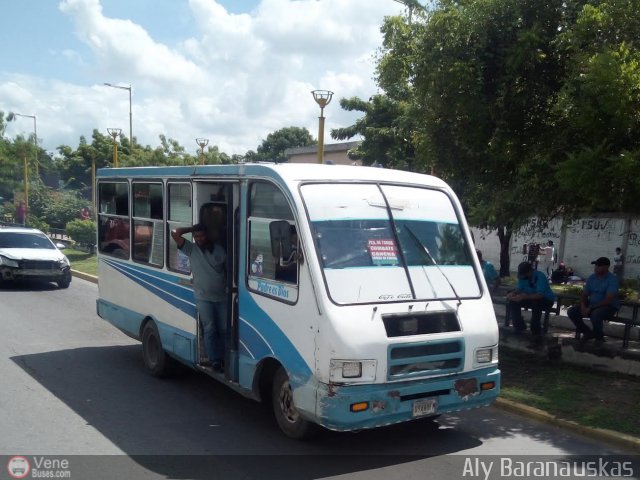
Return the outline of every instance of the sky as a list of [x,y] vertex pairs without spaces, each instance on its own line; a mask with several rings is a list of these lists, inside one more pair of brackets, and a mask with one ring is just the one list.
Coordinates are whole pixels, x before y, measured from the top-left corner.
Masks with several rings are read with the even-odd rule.
[[[352,125],[361,114],[342,110],[338,100],[355,96],[365,99],[379,92],[375,82],[375,56],[382,43],[380,28],[385,16],[402,14],[405,6],[393,0],[2,0],[0,15],[0,111],[35,116],[39,146],[52,153],[62,144],[77,147],[82,135],[90,142],[94,128],[107,135],[107,128],[121,128],[123,135],[129,136],[129,91],[105,86],[104,82],[131,88],[133,135],[141,145],[160,146],[160,134],[177,140],[193,155],[198,149],[195,138],[204,138],[227,154],[243,154],[258,147],[270,132],[290,126],[305,127],[317,138],[319,109],[310,92],[318,88],[334,91],[333,101],[325,108],[325,143],[335,143],[329,136],[330,129]],[[4,137],[33,134],[33,118],[19,117],[8,125]]]

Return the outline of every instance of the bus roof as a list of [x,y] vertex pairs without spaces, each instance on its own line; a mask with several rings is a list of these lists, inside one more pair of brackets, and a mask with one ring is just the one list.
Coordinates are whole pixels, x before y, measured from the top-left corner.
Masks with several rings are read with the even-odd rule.
[[309,164],[276,163],[247,163],[234,165],[213,165],[138,167],[106,168],[98,169],[97,178],[115,178],[130,177],[135,178],[164,177],[179,178],[184,177],[233,176],[278,176],[286,182],[313,181],[346,181],[350,180],[371,181],[379,181],[417,184],[441,187],[447,187],[445,182],[433,176],[398,170],[383,168],[356,166]]

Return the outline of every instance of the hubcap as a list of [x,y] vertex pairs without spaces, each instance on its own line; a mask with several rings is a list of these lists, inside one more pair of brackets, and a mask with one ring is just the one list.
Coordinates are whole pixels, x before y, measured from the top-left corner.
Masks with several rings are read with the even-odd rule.
[[283,384],[280,390],[279,398],[280,408],[286,420],[291,423],[294,423],[298,421],[299,415],[294,405],[293,400],[292,392],[288,381],[283,383]]

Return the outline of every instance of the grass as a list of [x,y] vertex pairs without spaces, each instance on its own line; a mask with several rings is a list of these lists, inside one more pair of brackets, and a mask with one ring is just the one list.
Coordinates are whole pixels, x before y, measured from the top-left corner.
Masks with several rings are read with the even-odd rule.
[[587,368],[542,358],[536,355],[501,347],[500,354],[500,366],[502,373],[502,397],[540,409],[565,420],[571,420],[585,426],[608,429],[640,437],[640,410],[636,404],[640,395],[640,383],[636,377],[610,372],[602,372]]
[[[635,377],[609,372],[605,373],[591,369],[551,360],[530,353],[500,347],[500,368],[502,372],[502,397],[546,411],[560,418],[574,421],[585,426],[608,429],[632,435],[640,436],[640,408],[636,405],[640,395],[640,381]],[[97,271],[96,255],[68,248],[65,252],[75,270],[95,275]]]
[[97,275],[97,258],[95,254],[88,253],[84,251],[69,248],[64,250],[64,253],[70,261],[72,269],[85,273],[93,275]]

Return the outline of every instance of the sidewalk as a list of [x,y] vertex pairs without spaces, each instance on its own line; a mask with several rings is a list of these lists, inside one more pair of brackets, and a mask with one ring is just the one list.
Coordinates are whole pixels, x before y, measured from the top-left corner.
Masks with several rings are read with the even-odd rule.
[[[564,361],[589,367],[603,371],[613,371],[636,376],[640,376],[640,328],[632,326],[631,337],[628,349],[623,349],[623,339],[624,325],[608,322],[604,325],[605,341],[603,347],[596,347],[594,342],[588,342],[582,349],[574,337],[575,327],[566,314],[566,309],[562,308],[560,316],[551,315],[549,323],[549,330],[542,343],[535,344],[532,337],[528,332],[520,335],[515,335],[512,326],[505,328],[504,323],[506,305],[494,303],[494,308],[500,329],[500,344],[508,347],[536,353],[551,358],[560,358]],[[529,326],[531,311],[523,311],[524,322]]]

